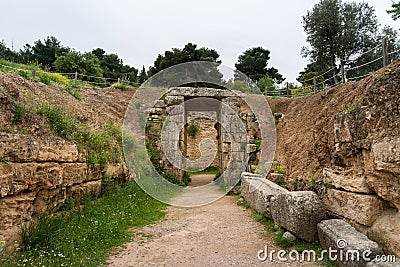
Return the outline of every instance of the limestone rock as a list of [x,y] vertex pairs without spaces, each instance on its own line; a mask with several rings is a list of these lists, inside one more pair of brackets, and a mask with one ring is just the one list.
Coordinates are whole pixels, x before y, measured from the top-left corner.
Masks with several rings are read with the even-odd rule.
[[[339,251],[333,256],[338,256],[338,262],[340,267],[351,267],[366,266],[367,262],[372,261],[376,255],[381,255],[383,252],[376,242],[369,240],[367,236],[359,232],[349,224],[343,220],[335,219],[330,220],[325,220],[318,224],[318,232],[320,243],[325,250],[335,250]],[[344,255],[350,255],[349,257],[344,256],[340,262],[340,249]],[[365,256],[363,258],[363,252],[366,252]],[[372,254],[367,254],[369,250]],[[355,256],[354,260],[351,256]]]
[[352,192],[370,194],[373,192],[368,185],[366,176],[362,175],[356,175],[351,173],[348,175],[342,174],[342,172],[337,170],[333,170],[328,168],[323,169],[324,179],[324,183],[329,183],[333,185],[337,188],[340,188]]
[[367,230],[367,235],[374,237],[379,237],[379,241],[386,251],[391,254],[395,254],[400,258],[400,213],[394,209],[389,209],[382,214],[375,222],[371,228]]
[[154,107],[157,108],[165,108],[166,106],[165,102],[163,101],[165,100],[156,100],[154,104]]
[[387,262],[379,261],[375,261],[375,260],[370,262],[366,264],[366,267],[400,267],[400,263],[399,260],[396,259],[396,262],[392,262],[386,261]]
[[282,237],[287,240],[293,242],[297,240],[297,237],[288,231],[286,231],[283,235]]
[[371,195],[366,195],[353,193],[332,189],[327,191],[323,198],[323,204],[326,209],[338,215],[351,220],[357,223],[368,226],[372,226],[374,222],[382,213],[386,209],[386,205],[379,197]]
[[78,185],[72,186],[68,188],[66,194],[67,194],[67,198],[71,198],[78,201],[82,200],[86,197],[91,195],[93,196],[97,196],[100,194],[101,190],[102,183],[101,180],[97,180],[99,181],[94,181],[88,182]]
[[369,173],[367,180],[368,185],[382,198],[394,204],[398,210],[400,207],[400,138],[385,138],[383,141],[372,144],[372,149],[374,160],[376,166],[374,170]]
[[313,192],[309,191],[299,191],[295,192],[290,192],[277,195],[272,201],[271,210],[272,216],[275,222],[301,239],[310,242],[316,241],[318,237],[317,228],[317,224],[326,218],[326,214],[317,195]]
[[273,197],[283,193],[289,192],[285,189],[264,178],[263,176],[255,174],[243,172],[241,178],[241,194],[246,200],[250,207],[254,209],[254,210],[267,216],[271,216],[271,200]]
[[165,99],[165,102],[167,106],[179,105],[184,102],[184,98],[183,96],[179,96],[167,95]]
[[176,87],[169,89],[168,94],[170,96],[187,96],[192,97],[196,96],[209,97],[234,97],[238,95],[234,93],[234,92],[230,90],[210,88],[203,88],[183,87]]
[[397,174],[400,174],[400,138],[396,138],[392,139],[386,138],[381,142],[375,143],[372,145],[372,149],[375,160],[375,165],[376,163],[377,170],[381,170],[390,171]]

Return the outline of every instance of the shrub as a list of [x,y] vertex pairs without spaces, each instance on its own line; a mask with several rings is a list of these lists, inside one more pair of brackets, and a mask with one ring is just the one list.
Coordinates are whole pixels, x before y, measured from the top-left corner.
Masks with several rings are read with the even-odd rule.
[[26,108],[23,104],[19,103],[16,103],[14,107],[14,111],[13,124],[18,124],[22,122],[26,114]]
[[286,172],[283,166],[279,164],[280,165],[275,166],[274,171],[274,173],[279,174],[287,175],[286,174]]
[[199,133],[200,129],[197,123],[192,123],[190,124],[189,124],[187,128],[187,132],[190,137],[194,137]]
[[104,170],[108,162],[118,163],[122,155],[122,142],[115,144],[115,140],[121,141],[122,130],[121,129],[109,124],[105,124],[104,128],[96,129],[92,129],[87,126],[80,125],[76,120],[67,116],[57,107],[41,107],[38,111],[39,114],[45,115],[50,124],[50,128],[56,132],[61,137],[65,139],[77,142],[79,149],[84,149],[88,151],[87,162],[89,164],[99,164],[102,170]]
[[112,86],[113,88],[122,90],[126,90],[127,89],[127,85],[126,87],[123,83],[119,82],[115,82],[117,83],[113,83]]

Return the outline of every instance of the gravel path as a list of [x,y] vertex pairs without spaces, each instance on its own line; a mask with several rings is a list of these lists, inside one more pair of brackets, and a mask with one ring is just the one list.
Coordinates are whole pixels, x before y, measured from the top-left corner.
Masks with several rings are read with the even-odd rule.
[[256,253],[267,245],[269,250],[280,250],[272,244],[271,235],[266,232],[261,224],[256,222],[251,216],[251,211],[236,205],[234,196],[225,196],[214,203],[196,208],[184,208],[168,207],[168,214],[166,219],[158,224],[140,229],[132,229],[137,235],[131,242],[127,244],[108,260],[109,266],[230,266],[318,266],[310,263],[279,262],[259,261]]

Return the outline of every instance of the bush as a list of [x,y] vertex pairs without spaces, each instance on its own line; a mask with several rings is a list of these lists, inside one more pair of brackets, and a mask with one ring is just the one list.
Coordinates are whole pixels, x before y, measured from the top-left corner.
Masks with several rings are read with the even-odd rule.
[[14,107],[14,111],[13,124],[18,124],[22,122],[26,114],[26,108],[23,104],[17,103],[16,103]]
[[194,137],[199,133],[200,129],[198,125],[196,124],[198,123],[192,123],[190,124],[189,124],[187,128],[187,132],[190,137]]
[[274,173],[286,175],[286,172],[283,166],[281,165],[277,165],[276,167],[275,165],[274,172]]
[[39,114],[45,115],[49,122],[51,129],[53,130],[61,137],[68,140],[74,141],[78,144],[78,148],[87,150],[88,154],[87,159],[87,164],[99,164],[103,171],[106,167],[108,162],[118,163],[122,155],[122,142],[115,143],[115,141],[121,141],[122,130],[113,125],[107,124],[101,129],[92,129],[87,126],[82,126],[74,119],[67,116],[57,107],[43,107],[38,110]]
[[125,90],[127,89],[127,85],[126,87],[123,83],[119,82],[115,82],[117,83],[112,84],[112,87],[116,89]]

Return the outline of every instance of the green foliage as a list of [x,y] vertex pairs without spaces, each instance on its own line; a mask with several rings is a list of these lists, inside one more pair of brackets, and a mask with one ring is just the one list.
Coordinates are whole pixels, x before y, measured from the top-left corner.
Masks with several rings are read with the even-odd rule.
[[160,71],[169,67],[182,63],[196,61],[208,61],[220,63],[219,59],[219,54],[215,50],[206,48],[197,48],[197,44],[187,43],[183,49],[173,48],[172,51],[165,51],[164,55],[159,55],[155,61],[153,67],[150,67],[148,76],[151,76]]
[[340,0],[322,0],[317,4],[303,18],[303,23],[304,29],[307,35],[307,41],[311,47],[304,47],[302,53],[304,57],[310,57],[311,60],[320,66],[335,66],[339,59],[348,60],[372,48],[376,45],[375,38],[378,32],[378,22],[373,8],[366,2],[357,3],[355,2],[344,2]]
[[23,63],[36,62],[41,65],[53,70],[53,64],[58,57],[70,51],[70,49],[62,46],[60,41],[54,36],[48,36],[43,42],[40,40],[35,41],[33,46],[27,44],[23,47],[25,48],[19,52],[18,60]]
[[261,142],[263,141],[259,140],[255,140],[254,143],[256,146],[257,151],[259,151],[261,147]]
[[[102,129],[92,129],[86,126],[82,126],[74,119],[65,115],[58,107],[42,107],[38,109],[38,113],[46,116],[52,130],[53,130],[61,137],[68,140],[74,141],[78,144],[80,149],[84,149],[88,151],[87,160],[87,164],[100,164],[101,169],[105,169],[107,162],[119,163],[121,156],[122,158],[121,135],[122,132],[120,128],[111,124],[106,124]],[[117,144],[113,143],[117,140]]]
[[299,185],[299,181],[296,179],[293,183],[293,187],[295,191],[298,190]]
[[286,174],[286,172],[283,166],[279,164],[280,165],[276,165],[274,169],[274,173],[279,174],[287,175]]
[[319,90],[323,88],[324,77],[323,76],[319,76],[319,73],[317,72],[306,72],[308,73],[304,73],[298,80],[302,85],[302,86],[307,88],[308,87],[313,89],[314,87],[314,83],[313,79],[315,76],[317,88]]
[[18,54],[7,47],[4,41],[0,41],[0,58],[3,58],[7,60],[14,61],[17,59],[18,55]]
[[135,226],[141,226],[151,224],[163,218],[165,205],[155,200],[142,191],[133,180],[124,185],[109,192],[105,197],[95,201],[88,200],[83,207],[64,212],[56,216],[45,216],[21,229],[22,245],[22,253],[18,255],[11,255],[1,260],[12,263],[25,264],[29,266],[97,266],[104,264],[112,249],[129,240],[132,235],[131,228]]
[[235,65],[236,69],[250,77],[252,80],[257,81],[264,77],[269,77],[273,79],[278,83],[285,81],[282,75],[278,73],[278,70],[274,68],[267,68],[268,62],[270,58],[270,51],[261,47],[255,47],[245,51],[242,55],[239,56],[238,61]]
[[14,109],[13,124],[18,124],[22,122],[26,114],[26,108],[23,104],[19,103],[15,103]]
[[389,14],[391,14],[393,19],[396,20],[400,18],[400,2],[394,2],[393,0],[392,4],[391,9],[386,11]]
[[127,88],[123,83],[119,82],[115,83],[113,83],[112,86],[113,88],[122,90],[126,90]]
[[[107,54],[104,50],[100,48],[95,48],[91,53],[99,59],[99,63],[103,73],[103,76],[109,78],[116,80],[119,78],[123,78],[125,80],[132,82],[137,82],[137,77],[138,71],[136,68],[128,66],[129,65],[124,65],[122,60],[115,54]],[[118,88],[121,89],[123,88]]]
[[251,91],[251,89],[248,83],[248,82],[240,80],[231,80],[226,84],[226,88],[232,90],[243,92],[247,92],[246,93]]
[[279,89],[276,82],[273,78],[269,77],[263,77],[257,82],[257,86],[261,91],[262,92],[273,92],[278,90]]
[[83,80],[91,81],[100,83],[105,81],[100,78],[93,78],[96,77],[103,77],[103,71],[101,68],[99,59],[91,53],[84,53],[84,54],[75,51],[71,51],[57,58],[54,62],[54,67],[56,71],[63,73],[73,73],[77,72],[82,75]]
[[197,123],[193,122],[194,123],[190,123],[187,127],[187,132],[189,136],[194,138],[195,137],[196,137],[200,130],[199,125]]
[[[37,82],[41,82],[46,84],[50,86],[53,86],[65,89],[67,92],[80,101],[82,98],[78,91],[74,90],[73,87],[75,87],[75,81],[67,77],[57,73],[50,73],[45,71],[39,66],[35,64],[20,64],[4,60],[0,58],[0,64],[5,66],[0,66],[0,70],[11,73],[15,73],[23,77]],[[91,86],[86,83],[78,82],[77,86],[86,86],[84,87]],[[36,78],[34,78],[34,70],[36,70]],[[20,70],[14,70],[18,68]]]

